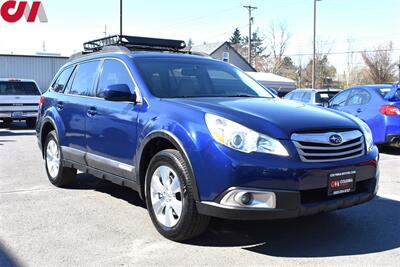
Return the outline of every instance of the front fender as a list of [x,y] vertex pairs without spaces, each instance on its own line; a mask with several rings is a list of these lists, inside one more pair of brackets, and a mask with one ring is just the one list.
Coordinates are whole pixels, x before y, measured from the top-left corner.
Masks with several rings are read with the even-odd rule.
[[[195,200],[199,200],[198,184],[196,180],[196,169],[201,168],[198,165],[201,161],[198,153],[200,140],[195,129],[200,127],[196,121],[197,120],[187,120],[183,116],[164,113],[159,112],[154,116],[144,113],[139,116],[139,122],[147,122],[143,124],[139,123],[138,127],[138,142],[139,146],[136,155],[136,177],[138,177],[137,181],[143,189],[144,182],[140,178],[140,162],[142,158],[144,149],[149,142],[155,138],[163,138],[169,140],[178,150],[184,158],[191,172],[191,176],[194,179],[193,184],[194,196]],[[143,197],[143,192],[141,192],[141,193]]]

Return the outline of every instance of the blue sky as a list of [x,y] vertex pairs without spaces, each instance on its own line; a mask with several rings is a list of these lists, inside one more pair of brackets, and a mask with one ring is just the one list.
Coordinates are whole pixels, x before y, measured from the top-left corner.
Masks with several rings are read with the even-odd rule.
[[[230,0],[209,0],[195,1],[173,0],[166,1],[138,0],[124,0],[124,34],[185,39],[192,38],[195,44],[209,43],[228,40],[235,27],[239,27],[243,34],[247,34],[248,15],[243,5],[251,4],[259,7],[254,13],[254,28],[259,28],[261,33],[266,32],[270,24],[282,22],[286,23],[291,36],[287,54],[312,53],[313,0],[254,0],[250,1]],[[49,22],[28,24],[24,20],[11,24],[0,21],[0,53],[31,54],[42,50],[42,42],[46,41],[46,51],[51,52],[58,52],[64,55],[69,55],[75,51],[80,50],[84,41],[103,36],[104,26],[107,25],[107,33],[112,34],[119,32],[119,0],[87,0],[83,1],[73,0],[43,0]],[[323,41],[331,51],[347,51],[347,39],[353,38],[353,50],[369,49],[392,40],[396,49],[400,47],[400,30],[398,26],[400,7],[400,0],[322,0],[318,5],[318,39]],[[340,68],[344,63],[346,55],[331,55],[330,60]],[[398,50],[394,55],[398,59]],[[306,61],[307,56],[301,59]]]

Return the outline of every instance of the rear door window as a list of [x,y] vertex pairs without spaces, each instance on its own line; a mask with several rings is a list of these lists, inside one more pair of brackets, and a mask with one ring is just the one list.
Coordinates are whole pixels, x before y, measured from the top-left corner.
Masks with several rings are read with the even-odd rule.
[[10,81],[0,81],[0,95],[40,95],[40,92],[38,88],[34,82],[11,81]]
[[52,90],[55,92],[59,92],[60,93],[64,92],[65,89],[68,82],[70,78],[74,68],[73,67],[69,67],[61,72],[61,73],[57,79],[52,86]]
[[94,83],[97,77],[97,72],[99,64],[100,61],[89,61],[91,62],[82,63],[77,67],[72,84],[70,89],[69,94],[88,96],[92,95],[92,91],[94,84]]
[[370,100],[371,99],[371,95],[366,90],[360,89],[353,89],[353,93],[351,97],[349,99],[347,104],[350,105],[363,105],[367,104]]

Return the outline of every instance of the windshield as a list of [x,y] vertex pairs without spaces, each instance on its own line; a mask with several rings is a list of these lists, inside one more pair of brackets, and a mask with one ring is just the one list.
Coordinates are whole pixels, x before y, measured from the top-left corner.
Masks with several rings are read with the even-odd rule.
[[323,104],[325,104],[329,102],[338,92],[319,92],[317,93],[316,94],[316,103]]
[[0,95],[40,95],[40,93],[35,83],[31,82],[23,82],[5,81],[0,81]]
[[[388,87],[386,88],[379,88],[378,91],[384,99],[386,96],[393,88],[390,88]],[[400,99],[400,88],[398,88],[395,95],[398,98],[396,99]]]
[[209,60],[178,59],[164,58],[143,58],[134,60],[148,88],[154,96],[162,98],[208,97],[274,97],[267,90],[241,71],[225,63],[214,62]]

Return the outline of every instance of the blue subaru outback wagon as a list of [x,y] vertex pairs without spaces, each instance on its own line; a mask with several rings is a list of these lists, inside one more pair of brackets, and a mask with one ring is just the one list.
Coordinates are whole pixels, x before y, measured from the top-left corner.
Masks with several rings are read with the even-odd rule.
[[242,220],[278,219],[309,215],[348,207],[369,201],[377,194],[379,175],[379,152],[373,144],[370,130],[366,124],[357,118],[335,111],[280,99],[270,93],[239,69],[224,62],[185,52],[185,44],[181,41],[125,36],[115,36],[96,40],[84,44],[85,52],[74,56],[56,75],[49,89],[41,98],[36,131],[50,182],[56,186],[67,187],[73,183],[78,170],[136,190],[146,202],[151,219],[157,230],[168,239],[180,241],[192,238],[204,232],[211,217]]

